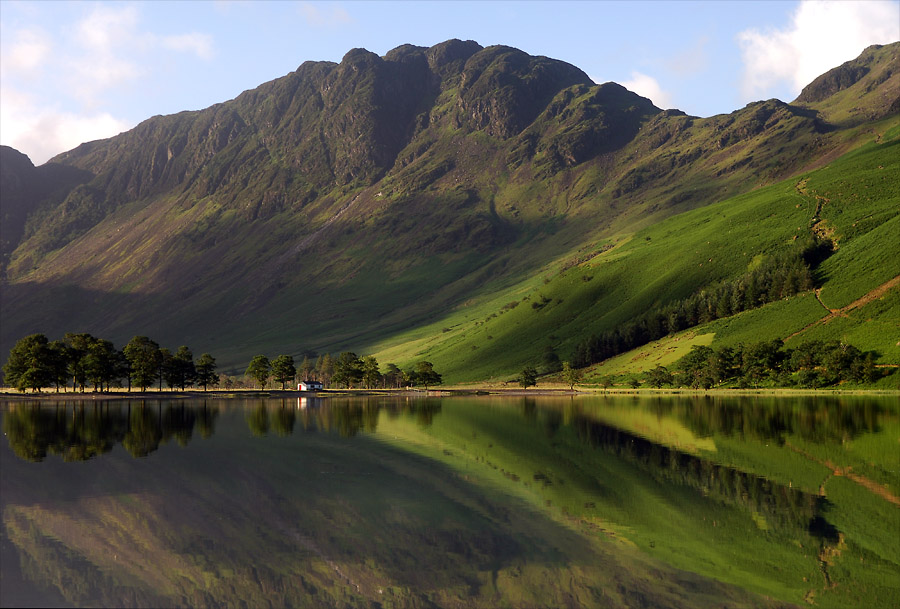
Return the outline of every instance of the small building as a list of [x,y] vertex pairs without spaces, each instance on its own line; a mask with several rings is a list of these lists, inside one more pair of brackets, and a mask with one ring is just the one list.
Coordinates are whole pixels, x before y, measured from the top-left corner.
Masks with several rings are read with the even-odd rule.
[[298,391],[317,391],[323,389],[323,383],[316,381],[303,381],[298,384]]

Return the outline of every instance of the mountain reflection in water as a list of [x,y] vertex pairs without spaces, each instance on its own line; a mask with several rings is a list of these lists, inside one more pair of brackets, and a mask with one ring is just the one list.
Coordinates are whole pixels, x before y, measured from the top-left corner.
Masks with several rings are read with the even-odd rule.
[[[840,606],[852,597],[883,607],[896,590],[881,580],[900,563],[895,551],[867,537],[874,520],[894,517],[896,508],[859,486],[832,479],[838,505],[821,489],[766,477],[717,453],[716,442],[732,445],[749,454],[798,454],[790,442],[834,454],[856,439],[897,429],[897,413],[878,400],[697,399],[474,399],[339,398],[288,400],[151,400],[4,404],[2,427],[7,440],[3,459],[4,605],[30,598],[81,605],[221,606],[239,603],[293,606],[496,606],[777,606],[814,597],[821,606]],[[802,480],[826,471],[816,462],[802,461]],[[670,431],[685,442],[665,440]]]

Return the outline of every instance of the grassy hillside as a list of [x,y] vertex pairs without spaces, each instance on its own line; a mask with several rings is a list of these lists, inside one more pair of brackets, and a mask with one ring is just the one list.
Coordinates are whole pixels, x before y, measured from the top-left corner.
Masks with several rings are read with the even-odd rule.
[[[814,230],[830,236],[837,249],[817,270],[822,303],[810,292],[692,330],[690,336],[714,334],[714,345],[792,337],[796,340],[828,337],[842,338],[866,350],[878,350],[883,363],[899,364],[897,289],[896,285],[863,306],[843,313],[818,327],[812,325],[829,314],[828,308],[845,307],[900,275],[900,241],[892,237],[900,226],[900,154],[900,133],[894,120],[882,125],[886,130],[879,139],[819,170],[697,210],[687,212],[633,233],[592,244],[525,280],[485,299],[469,303],[430,325],[374,347],[381,360],[389,360],[410,352],[435,362],[451,380],[514,376],[526,364],[541,366],[541,355],[548,346],[566,360],[579,340],[628,320],[632,313],[685,297],[715,282],[737,276]],[[680,338],[683,353],[696,341]],[[645,362],[649,368],[662,361],[652,357]]]

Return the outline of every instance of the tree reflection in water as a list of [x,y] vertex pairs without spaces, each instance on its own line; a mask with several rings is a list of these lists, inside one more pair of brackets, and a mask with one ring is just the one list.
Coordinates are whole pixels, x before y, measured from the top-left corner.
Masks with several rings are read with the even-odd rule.
[[36,462],[42,461],[49,455],[57,455],[67,462],[87,460],[110,451],[119,443],[134,457],[146,457],[171,440],[182,446],[187,446],[196,428],[204,439],[213,436],[219,407],[210,405],[205,401],[199,405],[143,401],[125,404],[108,402],[95,403],[75,402],[58,403],[50,407],[29,404],[13,406],[4,416],[3,428],[11,449],[21,459]]

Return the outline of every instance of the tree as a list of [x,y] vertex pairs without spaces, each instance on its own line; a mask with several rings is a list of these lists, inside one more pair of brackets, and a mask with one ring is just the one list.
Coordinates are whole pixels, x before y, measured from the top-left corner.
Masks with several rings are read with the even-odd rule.
[[756,343],[746,346],[742,352],[742,358],[741,371],[746,380],[757,387],[762,380],[779,372],[784,356],[781,350],[783,343],[779,338],[771,341]]
[[54,378],[49,342],[44,334],[32,334],[17,341],[11,351],[7,362],[4,366],[5,382],[23,392],[30,388],[35,392],[39,391],[44,387],[53,384]]
[[674,383],[673,375],[664,367],[659,364],[654,368],[646,372],[645,373],[645,377],[649,385],[658,389],[662,387],[662,385],[670,385]]
[[175,386],[168,381],[171,377],[171,368],[172,352],[167,348],[162,348],[159,350],[158,369],[159,391],[162,391],[162,383],[164,379],[170,387]]
[[180,387],[183,392],[186,386],[194,382],[196,375],[196,368],[193,359],[192,351],[186,346],[181,346],[174,355],[171,362],[171,373],[176,386]]
[[59,392],[61,386],[65,387],[68,381],[70,352],[68,347],[64,341],[58,340],[48,343],[49,355],[49,363],[52,373],[53,381],[56,386],[56,391]]
[[562,364],[562,371],[561,375],[564,382],[570,386],[570,390],[574,390],[574,386],[580,382],[583,376],[582,370],[572,367],[568,361],[564,361]]
[[161,356],[158,344],[145,336],[136,336],[122,349],[130,367],[130,378],[133,383],[141,388],[142,393],[158,378]]
[[264,389],[270,375],[271,368],[270,363],[267,357],[263,355],[256,355],[251,361],[245,373],[245,375],[257,381],[261,389]]
[[181,385],[180,362],[177,361],[175,355],[171,353],[168,349],[162,349],[163,358],[162,369],[162,378],[170,389],[175,389]]
[[442,375],[434,371],[433,364],[427,361],[421,361],[416,366],[415,372],[416,374],[416,381],[424,386],[427,392],[429,386],[438,385],[442,383]]
[[83,361],[85,377],[94,385],[94,390],[104,391],[104,386],[109,389],[111,381],[117,378],[120,371],[118,353],[112,342],[104,339],[94,338],[88,347],[88,351]]
[[519,384],[525,389],[531,386],[536,386],[537,382],[537,370],[532,366],[527,366],[522,371],[518,380]]
[[386,366],[385,378],[386,382],[390,387],[397,388],[401,386],[403,379],[403,373],[397,365],[393,363],[388,363]]
[[362,380],[368,390],[377,386],[381,378],[378,362],[374,356],[365,356],[362,361],[361,371],[362,375]]
[[271,372],[276,382],[280,382],[283,390],[288,382],[292,383],[297,373],[293,358],[291,355],[280,355],[271,362]]
[[216,372],[216,359],[208,353],[203,353],[198,360],[196,366],[196,382],[203,387],[206,392],[208,385],[218,382],[218,376]]
[[313,363],[310,360],[308,356],[304,356],[303,360],[298,368],[298,376],[304,381],[309,381],[311,373],[315,370]]
[[330,354],[326,353],[317,360],[316,371],[318,380],[323,383],[323,386],[328,386],[332,378],[334,371],[334,364]]
[[559,357],[552,346],[548,345],[544,349],[542,357],[542,363],[546,373],[554,373],[561,370],[561,362]]
[[334,373],[332,377],[332,381],[337,384],[344,385],[349,388],[355,384],[362,380],[362,361],[355,353],[347,351],[340,354],[334,364]]
[[84,392],[87,381],[85,370],[85,358],[87,357],[91,344],[96,340],[90,333],[66,333],[63,340],[69,349],[69,372],[73,379],[73,387],[80,387],[81,392]]
[[679,360],[677,365],[685,383],[693,387],[710,388],[715,382],[716,360],[716,355],[713,349],[704,345],[693,345],[690,352]]

